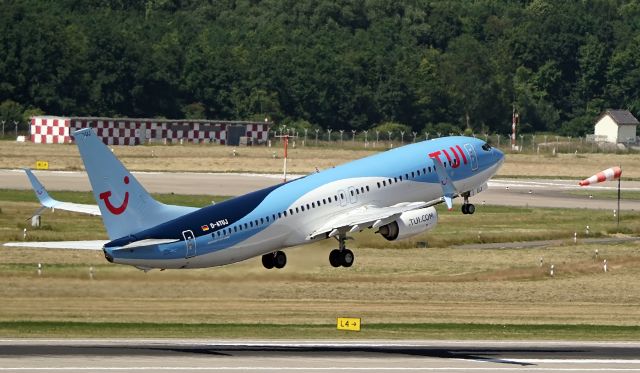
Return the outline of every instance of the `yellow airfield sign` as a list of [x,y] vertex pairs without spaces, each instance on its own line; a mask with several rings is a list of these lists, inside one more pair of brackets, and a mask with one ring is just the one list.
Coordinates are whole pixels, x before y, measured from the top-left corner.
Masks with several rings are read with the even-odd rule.
[[49,169],[49,165],[48,161],[36,161],[36,169],[39,170],[47,170]]
[[359,318],[344,318],[340,317],[342,318],[337,318],[337,329],[339,330],[360,331],[361,329],[361,319]]

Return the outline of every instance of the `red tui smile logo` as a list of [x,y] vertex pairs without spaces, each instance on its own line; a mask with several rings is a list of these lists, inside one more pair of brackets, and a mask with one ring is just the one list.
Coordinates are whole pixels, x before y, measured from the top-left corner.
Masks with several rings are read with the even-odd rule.
[[[109,199],[111,195],[111,191],[107,191],[99,194],[99,198],[104,201],[105,205],[110,212],[115,215],[119,215],[125,211],[128,204],[129,193],[125,191],[125,197],[121,205],[117,207],[113,205]],[[124,184],[129,184],[129,180],[128,176],[124,176]]]

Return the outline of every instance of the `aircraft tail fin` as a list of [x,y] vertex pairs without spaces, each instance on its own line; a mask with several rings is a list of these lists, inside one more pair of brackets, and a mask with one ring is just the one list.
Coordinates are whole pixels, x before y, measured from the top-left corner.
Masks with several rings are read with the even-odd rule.
[[90,127],[74,132],[73,136],[77,145],[91,184],[94,196],[101,212],[102,219],[110,239],[115,239],[130,235],[173,219],[195,210],[195,208],[162,204],[154,199],[116,157],[112,152],[97,136]]

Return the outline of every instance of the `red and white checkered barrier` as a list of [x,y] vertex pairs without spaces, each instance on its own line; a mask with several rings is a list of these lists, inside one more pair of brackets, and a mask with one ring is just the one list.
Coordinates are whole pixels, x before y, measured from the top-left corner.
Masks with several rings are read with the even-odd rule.
[[30,140],[35,143],[67,143],[71,142],[70,131],[70,122],[69,118],[45,117],[34,117],[31,119],[30,132]]
[[84,118],[40,116],[31,118],[31,141],[35,143],[72,143],[74,139],[69,135],[78,129],[91,127],[106,145],[136,145],[147,142],[169,143],[188,142],[198,143],[211,142],[227,144],[227,126],[246,126],[245,136],[253,139],[253,143],[262,143],[268,140],[269,124],[252,122],[229,122],[204,120],[198,121],[119,118]]

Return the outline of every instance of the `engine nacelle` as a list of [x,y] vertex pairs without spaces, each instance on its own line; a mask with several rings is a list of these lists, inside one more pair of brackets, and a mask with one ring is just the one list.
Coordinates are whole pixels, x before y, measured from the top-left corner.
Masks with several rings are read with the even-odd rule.
[[380,227],[378,232],[386,239],[390,241],[411,237],[426,231],[433,229],[437,225],[438,217],[436,209],[433,207],[428,207],[422,209],[414,210],[402,213],[395,221]]

